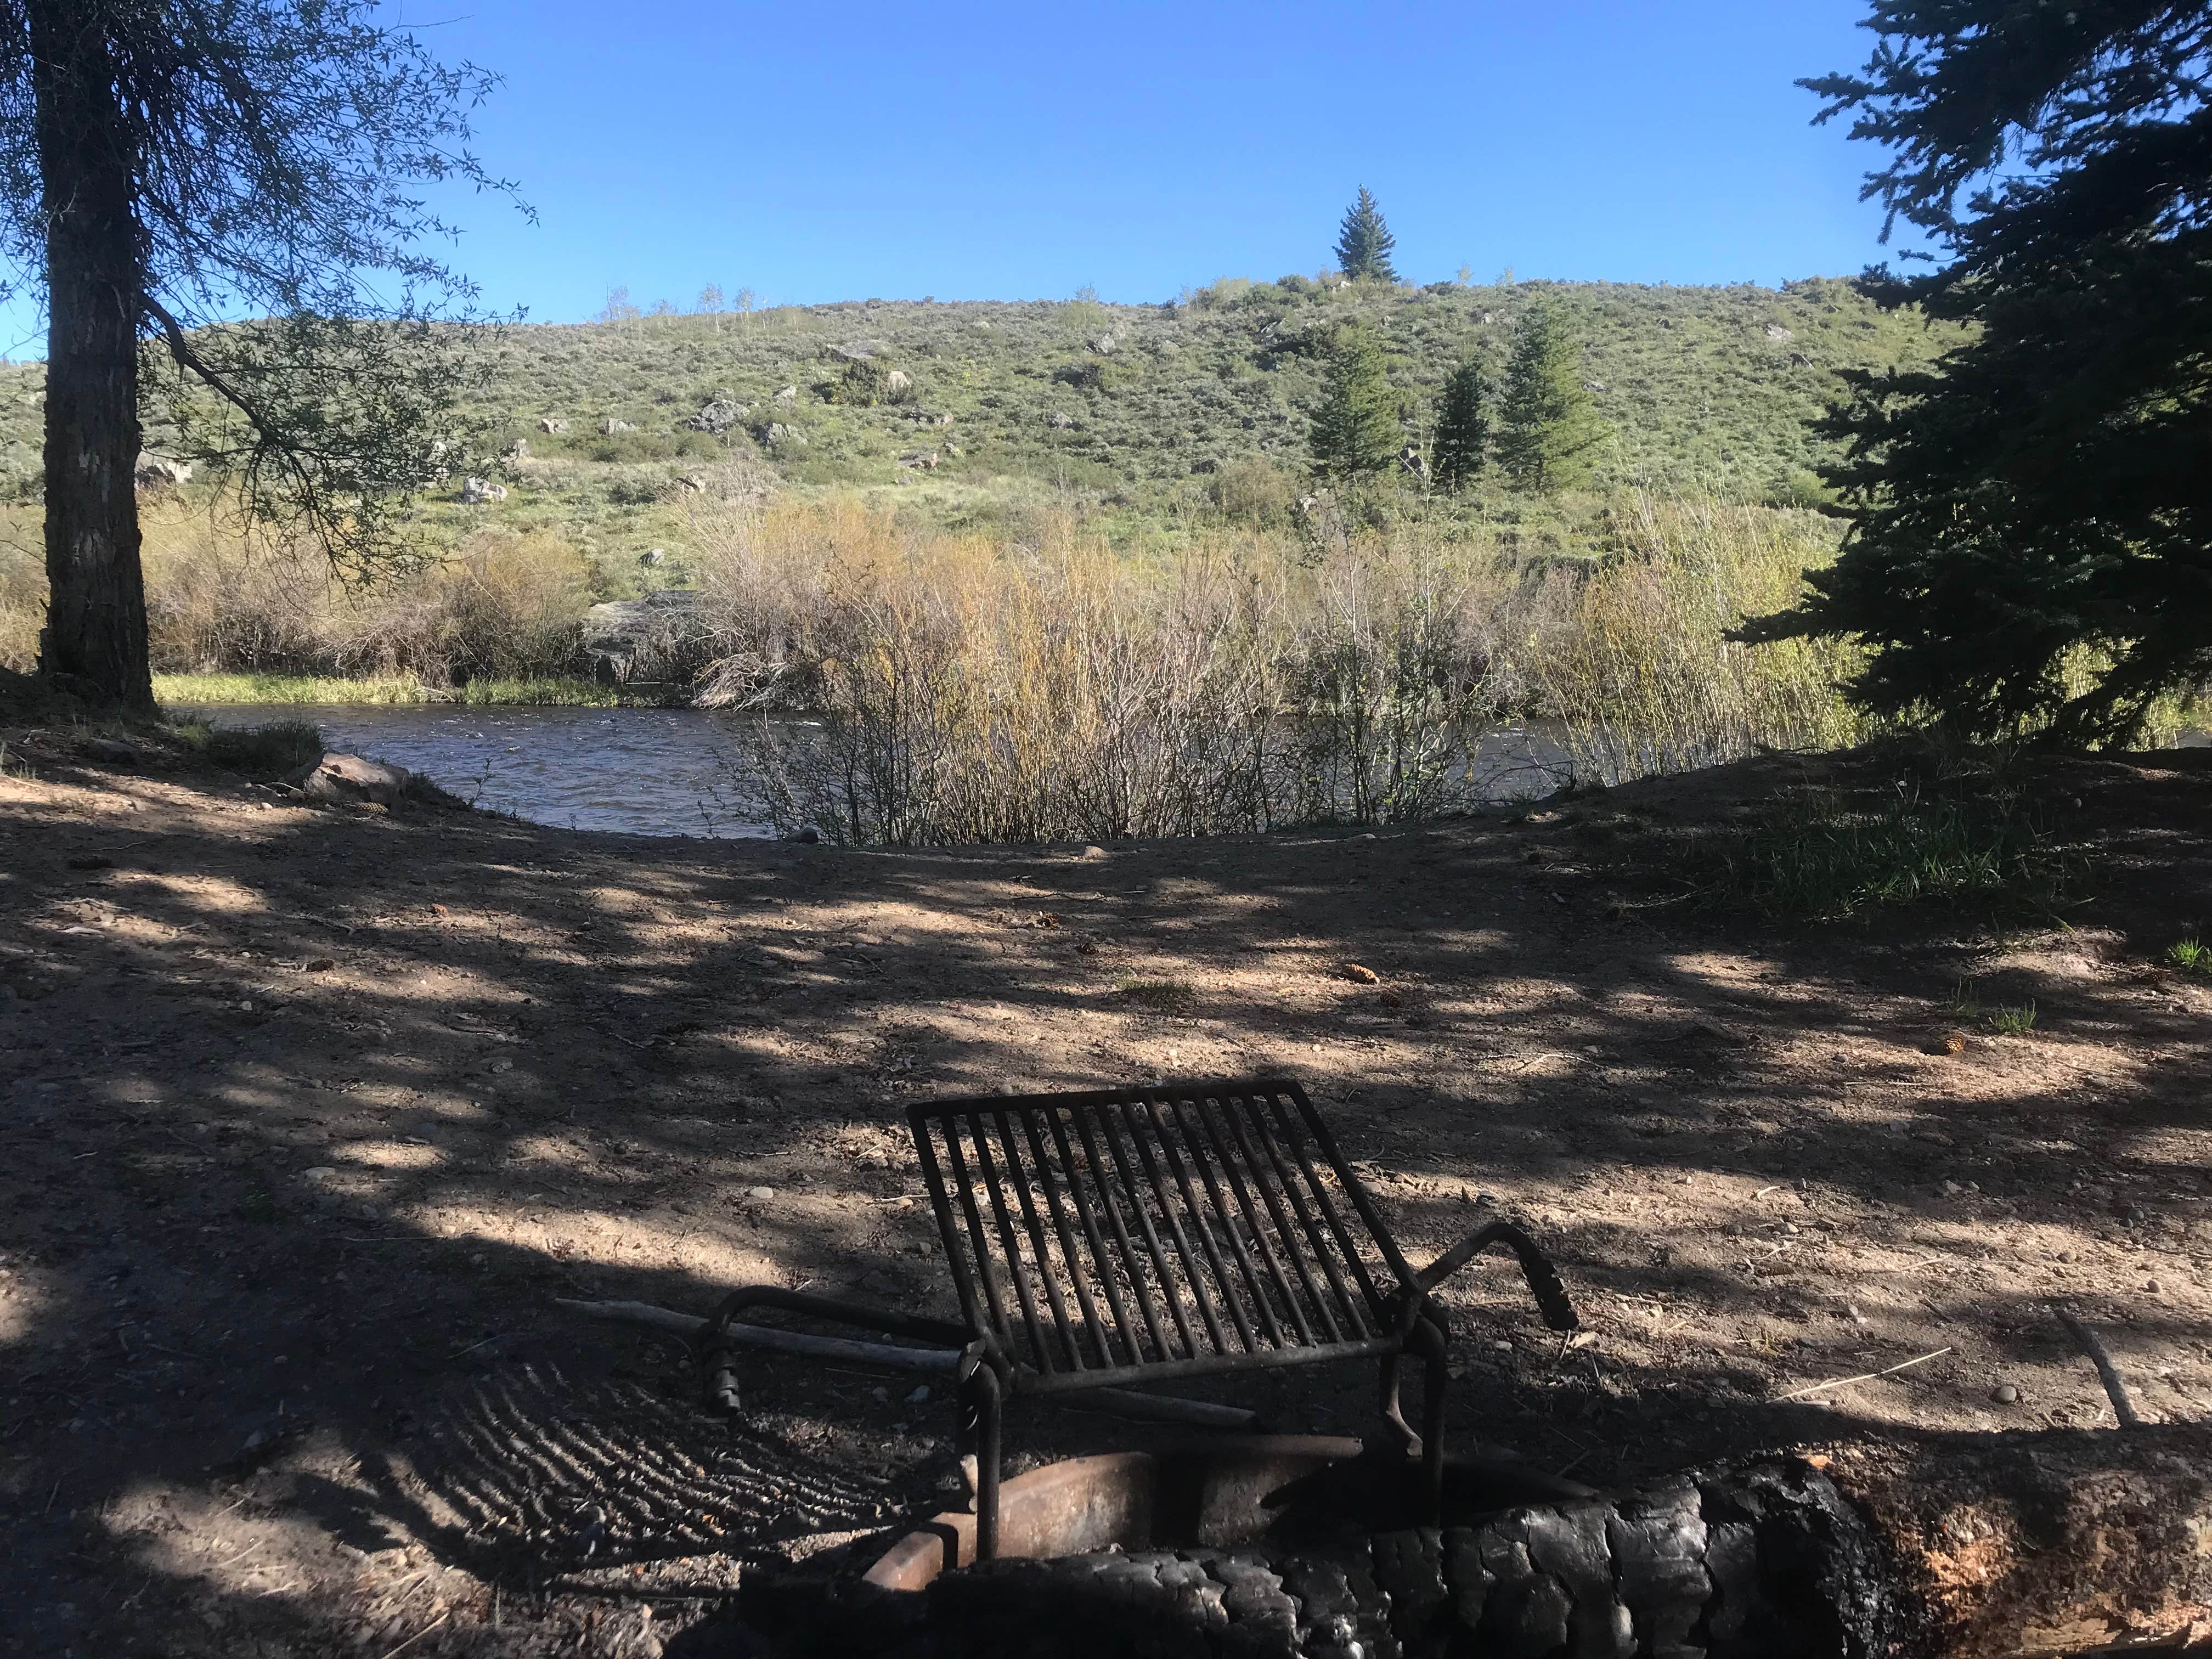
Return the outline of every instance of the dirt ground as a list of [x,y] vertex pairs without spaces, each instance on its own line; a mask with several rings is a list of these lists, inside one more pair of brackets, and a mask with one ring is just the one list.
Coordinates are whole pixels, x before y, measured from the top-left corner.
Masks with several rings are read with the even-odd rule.
[[[2101,1331],[2147,1419],[2212,1414],[2212,1134],[2204,1097],[2212,985],[2159,964],[2171,943],[2212,922],[2212,750],[2046,764],[2037,798],[2094,873],[2062,913],[2002,924],[1929,904],[1853,924],[1782,927],[1684,895],[1713,835],[1808,776],[1879,784],[1881,762],[1774,759],[1422,830],[1072,848],[887,854],[788,844],[598,837],[456,812],[337,811],[155,753],[131,768],[92,762],[70,732],[14,732],[0,792],[0,1476],[6,1553],[0,1652],[45,1655],[707,1653],[701,1584],[595,1553],[588,1472],[635,1446],[674,1468],[698,1385],[677,1344],[563,1313],[556,1297],[629,1297],[702,1313],[734,1285],[769,1280],[920,1307],[951,1302],[900,1110],[917,1097],[1166,1075],[1291,1072],[1333,1121],[1417,1262],[1455,1238],[1483,1193],[1532,1222],[1560,1266],[1588,1333],[1572,1347],[1542,1331],[1510,1266],[1491,1261],[1456,1279],[1455,1428],[1590,1483],[1810,1439],[2108,1423],[2096,1376],[2050,1315],[2061,1298]],[[784,1536],[868,1527],[884,1492],[921,1502],[953,1480],[951,1407],[900,1379],[761,1359],[744,1379]],[[1285,1429],[1373,1430],[1372,1375],[1322,1369],[1182,1390],[1257,1406]],[[1015,1415],[1015,1462],[1133,1438],[1112,1419],[1037,1408]],[[526,1509],[558,1585],[478,1547]],[[485,1465],[506,1445],[530,1466],[510,1503]],[[2001,1036],[1968,1005],[2035,1008],[2027,1032]]]

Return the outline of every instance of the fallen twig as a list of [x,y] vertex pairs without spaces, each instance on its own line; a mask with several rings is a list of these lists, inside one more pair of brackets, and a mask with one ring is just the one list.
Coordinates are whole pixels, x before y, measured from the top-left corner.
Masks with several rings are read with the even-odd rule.
[[450,1609],[390,1650],[384,1656],[382,1659],[395,1659],[395,1656],[444,1623],[453,1616]]
[[1880,1370],[1808,1385],[1774,1397],[1770,1403],[1778,1403],[1887,1376],[1952,1352],[1953,1349],[1948,1346]]
[[2120,1427],[2140,1427],[2142,1420],[2133,1407],[2123,1382],[2100,1340],[2066,1305],[2057,1304],[2053,1310],[2057,1319],[2064,1326],[2093,1363],[2116,1413]]

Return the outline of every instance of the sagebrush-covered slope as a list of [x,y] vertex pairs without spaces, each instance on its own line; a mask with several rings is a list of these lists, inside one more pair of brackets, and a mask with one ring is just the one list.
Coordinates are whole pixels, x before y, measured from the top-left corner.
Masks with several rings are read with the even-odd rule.
[[[1469,356],[1501,374],[1515,329],[1532,305],[1553,304],[1572,318],[1584,340],[1586,378],[1611,428],[1598,483],[1701,489],[1736,500],[1804,501],[1826,447],[1808,426],[1835,392],[1839,368],[1929,362],[1957,337],[1910,313],[1881,313],[1842,280],[1710,288],[1535,283],[1470,287],[1330,287],[1294,276],[1273,284],[1225,281],[1172,306],[872,301],[719,316],[678,315],[602,324],[508,325],[489,335],[491,409],[531,450],[509,501],[466,516],[571,531],[606,549],[663,534],[684,477],[720,460],[744,459],[793,486],[921,486],[915,495],[949,503],[1023,479],[1145,514],[1222,507],[1226,468],[1255,514],[1304,486],[1308,420],[1331,326],[1357,315],[1383,337],[1410,436],[1425,441],[1445,376]],[[0,369],[0,475],[36,489],[40,365]],[[689,424],[718,396],[743,410],[719,434]],[[856,356],[874,368],[846,373]]]

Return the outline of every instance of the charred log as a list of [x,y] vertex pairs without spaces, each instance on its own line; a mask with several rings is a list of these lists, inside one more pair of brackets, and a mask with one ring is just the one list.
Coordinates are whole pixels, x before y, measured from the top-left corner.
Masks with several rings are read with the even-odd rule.
[[[2191,1641],[2212,1632],[2212,1431],[2195,1426],[1948,1438],[1908,1447],[1851,1445],[1805,1456],[1776,1456],[1662,1479],[1622,1496],[1522,1507],[1440,1528],[1384,1531],[1330,1552],[1156,1550],[991,1563],[939,1577],[925,1595],[886,1598],[875,1632],[903,1650],[967,1659],[1094,1659],[1139,1653],[1166,1659],[1891,1659],[2081,1655],[2119,1642]],[[812,1637],[853,1629],[866,1608],[841,1592],[836,1620],[814,1625]]]

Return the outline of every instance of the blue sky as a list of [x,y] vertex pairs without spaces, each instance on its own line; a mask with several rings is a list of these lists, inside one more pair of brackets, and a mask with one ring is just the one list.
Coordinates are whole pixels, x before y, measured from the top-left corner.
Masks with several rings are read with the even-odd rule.
[[[564,0],[404,0],[390,7],[450,58],[468,58],[506,76],[478,120],[484,161],[520,181],[538,223],[489,198],[453,204],[467,233],[456,252],[490,305],[553,322],[583,319],[619,283],[642,306],[662,297],[688,307],[708,281],[771,303],[868,298],[1064,298],[1087,283],[1108,301],[1157,301],[1227,274],[1263,278],[1325,266],[1342,209],[1363,182],[1376,193],[1397,239],[1401,275],[1426,283],[1456,273],[1707,283],[1850,273],[1878,258],[1879,210],[1856,198],[1876,151],[1809,123],[1817,104],[1794,80],[1865,59],[1864,0],[1456,0],[1455,3],[914,4],[720,4],[638,0],[620,7]],[[17,356],[44,343],[13,327]]]
[[1879,210],[1856,196],[1876,151],[1809,123],[1817,104],[1794,80],[1865,59],[1864,0],[1565,0],[1405,4],[704,4],[639,0],[618,9],[564,0],[406,0],[440,50],[502,72],[507,83],[480,116],[485,161],[520,180],[540,219],[533,228],[489,202],[467,202],[460,259],[494,303],[557,322],[586,316],[619,283],[638,301],[691,302],[704,283],[753,289],[763,304],[853,298],[1063,298],[1087,283],[1109,301],[1155,301],[1226,274],[1264,277],[1324,266],[1343,206],[1362,182],[1376,192],[1397,238],[1401,274],[1419,282],[1514,269],[1520,276],[1708,283],[1848,273],[1878,258]]

